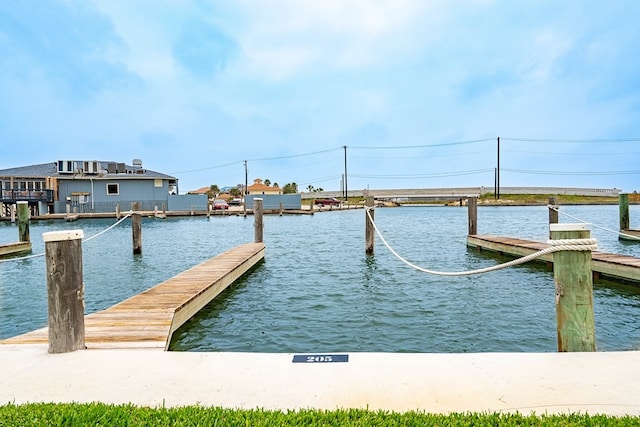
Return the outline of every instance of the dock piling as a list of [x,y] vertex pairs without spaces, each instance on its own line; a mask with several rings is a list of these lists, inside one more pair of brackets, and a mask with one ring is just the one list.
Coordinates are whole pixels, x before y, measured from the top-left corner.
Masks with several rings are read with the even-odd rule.
[[[557,336],[559,352],[596,351],[594,317],[593,294],[592,255],[591,251],[563,250],[553,253],[554,271],[554,277],[556,293]],[[551,224],[550,228],[552,240],[579,239],[590,239],[590,232],[586,224]]]
[[27,201],[18,201],[17,204],[18,222],[19,238],[19,242],[30,242],[29,221],[29,209]]
[[84,292],[82,258],[82,246],[83,230],[69,230],[44,233],[46,265],[46,278],[48,298],[48,329],[49,353],[64,353],[79,350],[85,348],[84,304]]
[[368,256],[374,254],[375,230],[373,226],[374,212],[374,196],[366,196],[365,219],[365,252]]
[[469,197],[467,202],[468,208],[468,235],[477,235],[477,197]]
[[[559,215],[558,211],[557,198],[554,196],[550,197],[549,198],[549,224],[557,224],[559,221]],[[551,230],[549,236],[551,239]]]
[[141,202],[134,202],[132,205],[132,236],[133,254],[142,254],[142,235],[141,212]]
[[254,198],[253,201],[254,221],[254,225],[255,243],[263,243],[263,198]]
[[619,217],[620,227],[619,227],[621,231],[630,229],[629,201],[628,194],[624,193],[618,195],[619,199]]

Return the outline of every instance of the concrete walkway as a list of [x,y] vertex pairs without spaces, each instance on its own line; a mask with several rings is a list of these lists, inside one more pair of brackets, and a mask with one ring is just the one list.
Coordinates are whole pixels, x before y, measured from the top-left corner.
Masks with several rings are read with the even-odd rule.
[[293,363],[293,354],[166,352],[138,350],[87,350],[55,355],[48,354],[46,345],[7,345],[0,345],[0,404],[34,402],[101,402],[115,404],[131,403],[150,407],[195,405],[237,408],[291,409],[310,408],[326,409],[347,408],[364,408],[396,411],[419,410],[432,413],[468,412],[519,412],[524,414],[581,413],[619,415],[640,415],[640,352],[554,353],[413,354],[350,353],[348,362],[318,363]]

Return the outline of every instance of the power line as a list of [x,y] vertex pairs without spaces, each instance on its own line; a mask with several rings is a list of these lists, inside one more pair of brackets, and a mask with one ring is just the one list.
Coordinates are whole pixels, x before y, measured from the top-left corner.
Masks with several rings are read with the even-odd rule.
[[425,174],[418,174],[396,175],[371,175],[351,174],[350,177],[361,178],[366,178],[373,179],[371,178],[390,179],[405,179],[428,178],[432,178],[447,177],[468,175],[481,174],[491,172],[495,172],[493,168],[489,169],[483,169],[437,173]]
[[356,149],[406,149],[427,148],[449,146],[461,145],[492,141],[494,141],[494,138],[487,138],[481,139],[474,140],[444,143],[431,144],[423,145],[399,146],[355,146],[349,145],[349,148]]
[[569,176],[600,175],[633,175],[640,174],[640,170],[630,171],[546,171],[534,170],[512,169],[506,169],[504,168],[501,170],[510,172],[527,174],[548,175],[565,175]]
[[547,142],[570,143],[605,143],[628,142],[640,142],[640,138],[623,138],[601,139],[542,139],[520,138],[512,138],[506,137],[504,138],[500,138],[504,141],[532,142]]
[[640,152],[549,152],[535,151],[521,150],[503,149],[502,151],[518,153],[531,154],[554,155],[580,156],[605,156],[628,155],[640,155]]

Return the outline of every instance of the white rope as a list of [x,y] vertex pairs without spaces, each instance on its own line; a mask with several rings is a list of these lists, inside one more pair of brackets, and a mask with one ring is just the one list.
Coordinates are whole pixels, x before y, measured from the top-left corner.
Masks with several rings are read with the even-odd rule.
[[[112,225],[106,229],[90,237],[83,240],[83,243],[87,242],[98,237],[117,226],[130,216],[131,216],[131,211],[122,218]],[[43,253],[21,257],[15,258],[4,259],[0,259],[0,263],[14,261],[19,261],[34,258],[40,257],[45,255],[44,251]]]
[[620,231],[613,230],[608,228],[597,225],[573,216],[567,213],[562,211],[556,206],[548,205],[548,208],[579,222],[590,224],[597,228],[610,233],[626,237],[632,239],[640,240],[640,237],[623,233]]
[[374,228],[377,234],[384,244],[396,258],[411,267],[419,271],[430,274],[442,276],[462,276],[480,274],[498,270],[525,263],[550,253],[561,251],[592,251],[597,249],[597,239],[574,239],[552,240],[548,241],[549,247],[529,255],[501,264],[485,268],[467,271],[453,272],[443,272],[426,269],[418,266],[412,263],[401,256],[388,244],[377,227],[370,214],[370,207],[366,207],[366,213]]
[[126,214],[126,215],[111,226],[104,230],[90,237],[83,240],[83,242],[87,242],[98,237],[114,228],[121,223],[126,219],[131,216],[131,212],[130,212]]

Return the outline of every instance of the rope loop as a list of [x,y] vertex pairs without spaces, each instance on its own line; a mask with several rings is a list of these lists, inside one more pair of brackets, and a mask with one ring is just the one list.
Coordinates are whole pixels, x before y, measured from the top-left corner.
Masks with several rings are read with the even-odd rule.
[[547,244],[556,249],[553,251],[592,251],[597,250],[597,239],[591,238],[586,238],[584,239],[560,239],[548,240]]

